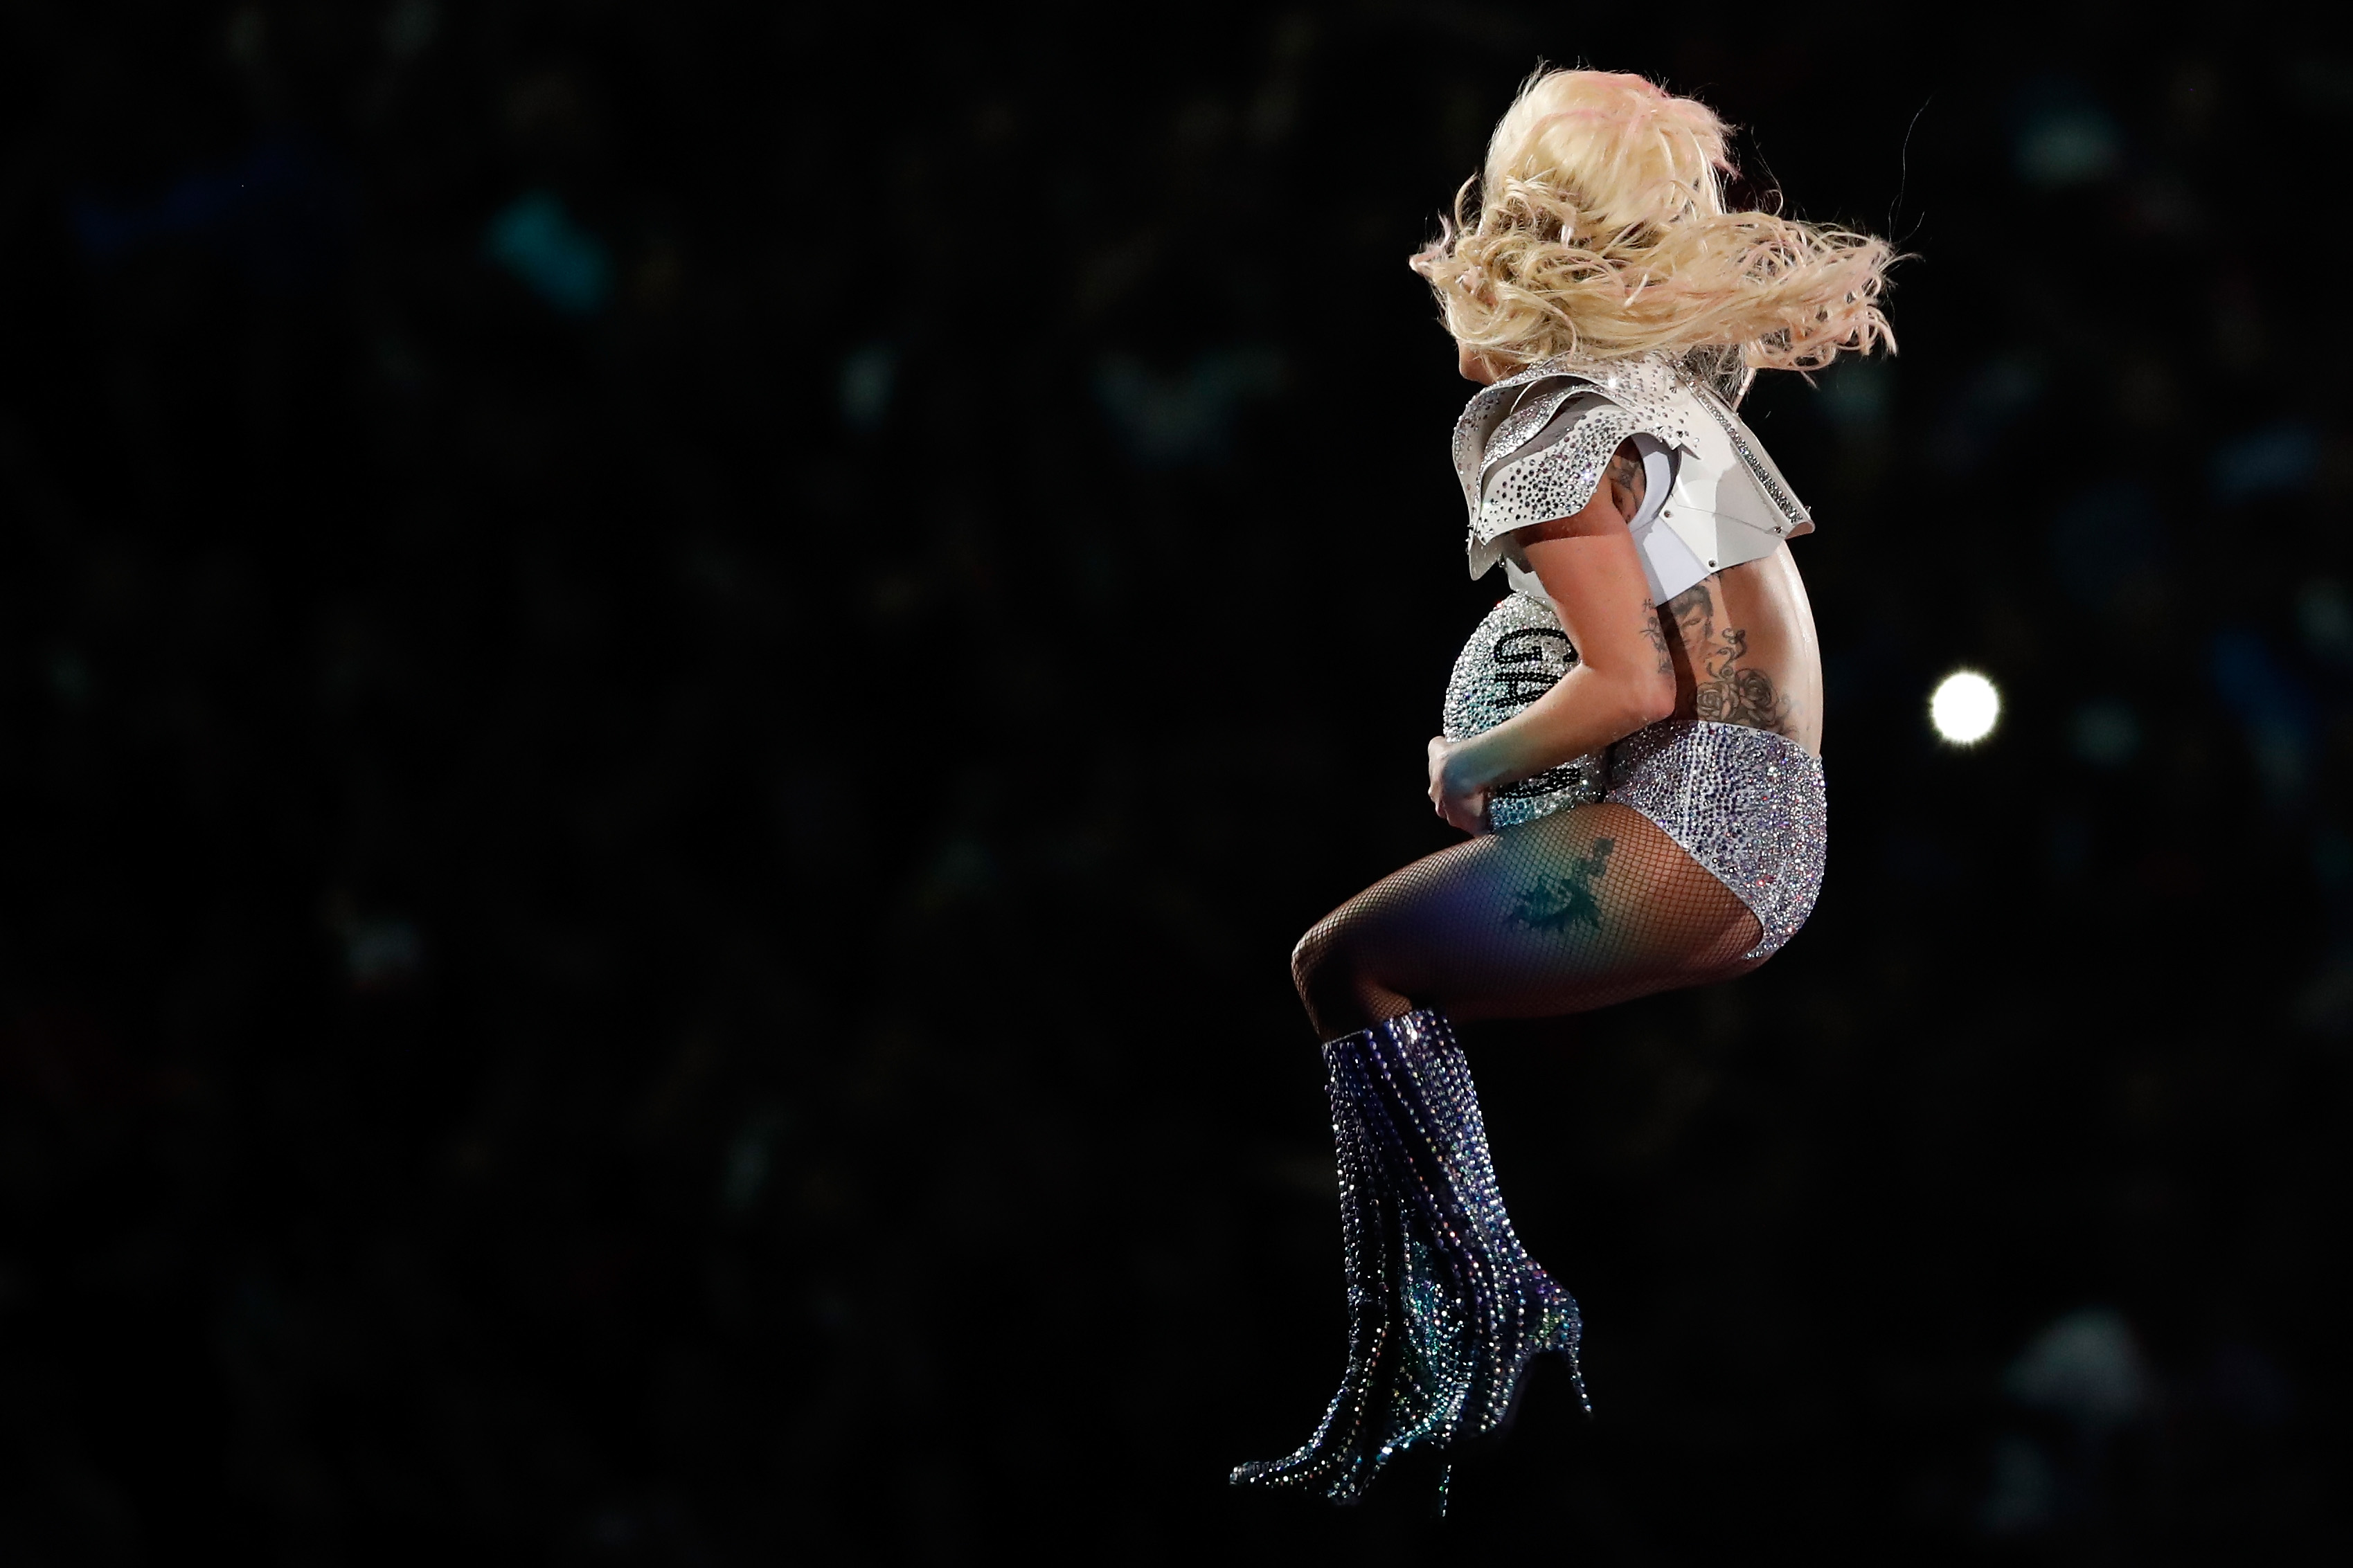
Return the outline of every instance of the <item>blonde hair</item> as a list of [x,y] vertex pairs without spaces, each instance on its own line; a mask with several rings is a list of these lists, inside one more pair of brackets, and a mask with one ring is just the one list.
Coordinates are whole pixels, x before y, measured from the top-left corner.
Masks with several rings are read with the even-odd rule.
[[[1812,370],[1894,339],[1877,303],[1894,252],[1879,238],[1756,211],[1725,212],[1721,177],[1733,174],[1724,122],[1702,102],[1668,94],[1640,75],[1557,69],[1531,77],[1494,130],[1483,171],[1461,188],[1443,234],[1410,260],[1437,293],[1444,324],[1459,342],[1504,366],[1525,365],[1565,354],[1602,361],[1662,351],[1724,366]],[[1475,220],[1464,212],[1474,185],[1480,200]]]

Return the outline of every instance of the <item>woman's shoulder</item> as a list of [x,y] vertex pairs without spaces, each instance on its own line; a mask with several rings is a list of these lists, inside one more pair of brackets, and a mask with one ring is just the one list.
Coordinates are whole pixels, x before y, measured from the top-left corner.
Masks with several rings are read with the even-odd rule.
[[1535,363],[1474,393],[1458,419],[1453,438],[1454,463],[1469,494],[1502,463],[1530,452],[1541,433],[1552,446],[1576,420],[1562,421],[1561,413],[1591,415],[1607,410],[1613,419],[1676,445],[1685,443],[1696,411],[1692,386],[1672,356],[1658,353],[1604,362],[1565,355]]
[[1647,435],[1669,448],[1689,446],[1699,413],[1693,390],[1664,355],[1602,363],[1554,360],[1529,368],[1475,395],[1456,433],[1456,462],[1470,515],[1472,567],[1475,576],[1491,564],[1502,535],[1577,511],[1590,499],[1612,454],[1631,436]]

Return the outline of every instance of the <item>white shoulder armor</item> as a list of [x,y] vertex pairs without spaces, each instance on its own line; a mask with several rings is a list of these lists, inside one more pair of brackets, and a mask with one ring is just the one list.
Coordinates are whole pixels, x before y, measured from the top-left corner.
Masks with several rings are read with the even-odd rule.
[[1661,604],[1707,575],[1770,553],[1784,539],[1810,531],[1810,518],[1754,436],[1714,392],[1704,389],[1663,354],[1613,363],[1550,361],[1482,390],[1472,398],[1454,431],[1454,458],[1469,512],[1468,560],[1472,577],[1482,576],[1504,552],[1504,537],[1515,530],[1574,514],[1588,504],[1612,453],[1630,437],[1645,454],[1646,503],[1631,524],[1654,597]]

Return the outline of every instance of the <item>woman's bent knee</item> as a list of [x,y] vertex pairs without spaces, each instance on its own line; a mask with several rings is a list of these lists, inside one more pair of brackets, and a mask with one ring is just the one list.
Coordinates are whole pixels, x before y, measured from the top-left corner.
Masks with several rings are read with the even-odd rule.
[[1295,989],[1302,1001],[1313,1007],[1313,997],[1319,989],[1328,984],[1331,973],[1343,960],[1341,922],[1336,915],[1318,922],[1296,942],[1291,957],[1291,971]]
[[1374,973],[1360,932],[1343,910],[1321,921],[1300,940],[1293,952],[1292,973],[1297,993],[1322,1037],[1327,1039],[1366,1027],[1402,1008],[1384,1005],[1391,997]]

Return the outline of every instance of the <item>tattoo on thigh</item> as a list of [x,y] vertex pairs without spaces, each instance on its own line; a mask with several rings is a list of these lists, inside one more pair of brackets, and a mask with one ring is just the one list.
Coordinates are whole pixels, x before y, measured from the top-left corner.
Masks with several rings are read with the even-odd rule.
[[1557,874],[1544,875],[1516,895],[1509,921],[1534,930],[1563,931],[1576,925],[1598,931],[1602,923],[1595,888],[1615,847],[1613,838],[1598,838],[1584,859],[1573,863]]

